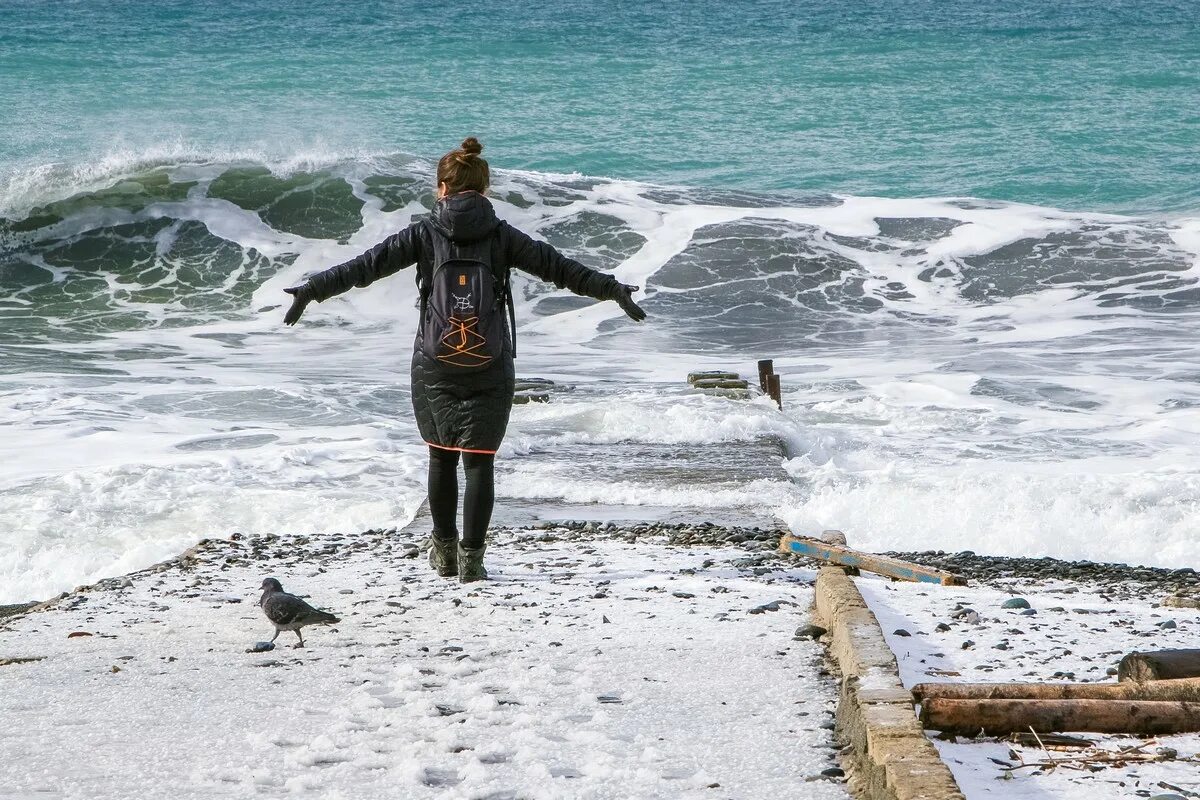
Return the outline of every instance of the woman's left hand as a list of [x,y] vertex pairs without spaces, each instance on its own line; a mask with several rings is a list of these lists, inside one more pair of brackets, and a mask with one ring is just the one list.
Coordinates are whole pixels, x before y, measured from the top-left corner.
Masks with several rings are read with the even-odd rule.
[[633,301],[632,294],[640,289],[641,287],[622,284],[618,284],[614,298],[625,313],[633,320],[639,322],[643,321],[647,315],[645,311]]

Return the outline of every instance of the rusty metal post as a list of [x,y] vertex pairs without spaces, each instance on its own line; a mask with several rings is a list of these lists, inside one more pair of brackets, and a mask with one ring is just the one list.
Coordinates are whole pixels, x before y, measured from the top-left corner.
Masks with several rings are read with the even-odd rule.
[[774,373],[773,366],[773,360],[769,359],[758,360],[758,369],[761,391],[765,394],[769,393],[769,389],[768,376]]
[[780,410],[782,410],[780,375],[773,373],[768,376],[768,394],[777,404]]

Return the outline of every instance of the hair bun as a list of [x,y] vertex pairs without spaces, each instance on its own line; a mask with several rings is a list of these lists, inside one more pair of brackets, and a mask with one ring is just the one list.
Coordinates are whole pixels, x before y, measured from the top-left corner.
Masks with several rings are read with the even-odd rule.
[[467,156],[478,155],[482,152],[483,147],[476,137],[468,137],[462,142],[461,149]]

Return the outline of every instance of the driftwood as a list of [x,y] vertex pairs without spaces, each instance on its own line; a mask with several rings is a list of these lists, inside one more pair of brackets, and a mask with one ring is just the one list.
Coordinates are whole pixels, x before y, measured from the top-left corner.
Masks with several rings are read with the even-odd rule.
[[[1051,742],[1060,738],[1052,734],[1041,735],[1032,732],[1025,734],[1019,744],[1030,747],[1038,747],[1044,752],[1044,758],[1026,762],[1017,751],[1010,751],[1011,761],[991,758],[1010,775],[1017,770],[1031,768],[1049,773],[1059,768],[1090,772],[1110,766],[1120,768],[1135,764],[1174,762],[1200,763],[1200,757],[1180,758],[1177,752],[1160,747],[1154,754],[1145,751],[1154,741],[1120,747],[1114,751],[1091,747],[1063,756],[1054,756],[1050,751],[1058,748]],[[1157,787],[1179,792],[1180,787],[1159,781]]]
[[1200,649],[1175,649],[1141,653],[1135,652],[1125,656],[1118,666],[1118,681],[1155,681],[1167,679],[1200,678]]
[[925,728],[963,735],[1006,735],[1017,731],[1058,732],[1064,731],[1153,735],[1200,731],[1200,703],[1171,702],[1167,701],[997,699],[977,700],[930,698],[921,704],[921,721]]
[[1056,700],[1116,700],[1200,702],[1200,679],[1190,678],[1161,681],[1113,683],[1069,683],[1057,684],[1035,683],[924,683],[914,686],[912,690],[915,701],[920,702],[933,698],[981,700],[1002,699]]
[[779,547],[780,552],[801,555],[834,564],[880,574],[900,580],[949,585],[967,585],[967,580],[961,576],[889,557],[858,551],[844,546],[813,538],[796,536],[789,534],[782,537]]

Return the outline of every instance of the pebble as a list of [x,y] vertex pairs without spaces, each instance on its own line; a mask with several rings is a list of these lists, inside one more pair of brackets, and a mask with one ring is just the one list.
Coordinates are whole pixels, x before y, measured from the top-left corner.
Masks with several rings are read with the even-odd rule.
[[681,591],[677,591],[672,593],[674,597],[682,599],[691,599],[696,596],[692,593]]
[[839,767],[832,767],[822,770],[821,775],[827,777],[844,777],[845,773],[843,769]]
[[1174,629],[1178,627],[1176,622],[1173,620],[1166,620],[1158,623],[1155,624],[1161,629]]
[[1007,600],[1002,604],[1002,608],[1007,609],[1028,609],[1031,607],[1029,601],[1021,597],[1015,597]]
[[900,628],[893,631],[893,635],[901,637],[910,637],[911,633],[904,629]]
[[245,652],[250,653],[269,652],[275,648],[275,643],[268,641],[258,641],[251,648],[247,648]]

